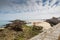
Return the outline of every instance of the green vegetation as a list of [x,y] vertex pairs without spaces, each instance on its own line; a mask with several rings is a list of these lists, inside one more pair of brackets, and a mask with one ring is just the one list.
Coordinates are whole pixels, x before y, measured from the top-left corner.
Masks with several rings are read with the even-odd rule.
[[29,39],[34,36],[42,32],[43,27],[34,26],[36,27],[30,26],[32,27],[24,25],[22,26],[23,28],[23,33],[22,31],[21,36],[18,37],[17,40],[25,40]]
[[[6,25],[4,30],[0,31],[0,40],[27,40],[30,39],[32,37],[42,32],[43,27],[39,27],[39,26],[28,26],[26,24],[24,21],[21,21],[21,20],[15,20],[15,21],[12,21],[12,23]],[[2,36],[3,35],[3,36]],[[2,37],[2,38],[1,38]]]

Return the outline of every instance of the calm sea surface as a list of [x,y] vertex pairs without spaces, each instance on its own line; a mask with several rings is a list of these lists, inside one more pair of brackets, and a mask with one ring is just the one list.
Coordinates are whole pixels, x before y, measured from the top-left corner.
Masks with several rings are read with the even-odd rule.
[[2,26],[6,24],[11,23],[7,20],[2,20],[4,21],[0,21],[0,26]]

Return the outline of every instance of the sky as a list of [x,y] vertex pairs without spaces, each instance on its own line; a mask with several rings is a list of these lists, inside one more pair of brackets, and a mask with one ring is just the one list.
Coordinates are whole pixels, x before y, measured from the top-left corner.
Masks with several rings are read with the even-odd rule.
[[0,20],[11,20],[20,19],[24,20],[33,19],[44,19],[54,17],[60,17],[60,0],[0,0]]

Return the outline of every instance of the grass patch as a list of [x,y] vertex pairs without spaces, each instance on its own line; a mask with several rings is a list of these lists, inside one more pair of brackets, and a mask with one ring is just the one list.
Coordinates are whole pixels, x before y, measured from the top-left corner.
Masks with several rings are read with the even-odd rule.
[[[42,31],[41,27],[40,30],[35,29],[37,28],[37,27],[35,28],[31,26],[32,27],[24,25],[21,27],[23,27],[23,31],[19,37],[18,36],[17,40],[26,40],[31,38],[35,36],[36,35],[37,35],[42,32]],[[38,27],[38,28],[39,28],[40,27]]]

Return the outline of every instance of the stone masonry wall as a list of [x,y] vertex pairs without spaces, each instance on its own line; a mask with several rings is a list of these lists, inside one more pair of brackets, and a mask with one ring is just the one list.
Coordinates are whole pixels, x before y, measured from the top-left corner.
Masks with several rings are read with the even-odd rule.
[[46,30],[43,32],[34,37],[28,40],[58,40],[58,38],[60,35],[60,23],[55,26],[47,30]]

